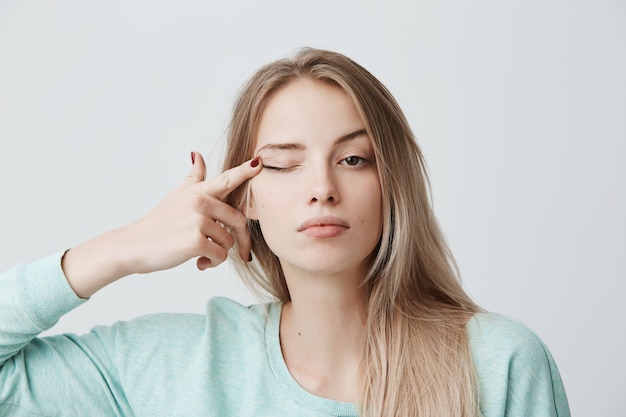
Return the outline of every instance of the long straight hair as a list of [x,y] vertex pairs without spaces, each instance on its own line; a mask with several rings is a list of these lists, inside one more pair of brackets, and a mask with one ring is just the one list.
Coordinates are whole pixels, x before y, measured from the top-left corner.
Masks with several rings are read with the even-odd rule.
[[[266,105],[278,90],[299,79],[309,79],[338,87],[351,97],[371,139],[381,185],[383,206],[383,232],[364,283],[369,293],[360,375],[359,408],[361,416],[479,416],[476,377],[470,354],[466,323],[479,309],[461,287],[455,262],[438,225],[431,206],[428,178],[422,154],[406,119],[398,104],[386,87],[364,68],[342,54],[305,47],[292,58],[279,60],[263,67],[244,86],[236,102],[228,134],[224,170],[236,166],[253,156],[258,127]],[[249,220],[248,225],[252,238],[252,251],[256,261],[245,264],[235,253],[231,258],[248,286],[282,303],[290,300],[289,291],[279,261],[265,242],[258,222]],[[228,196],[227,202],[236,208],[246,205],[246,187],[242,186]]]

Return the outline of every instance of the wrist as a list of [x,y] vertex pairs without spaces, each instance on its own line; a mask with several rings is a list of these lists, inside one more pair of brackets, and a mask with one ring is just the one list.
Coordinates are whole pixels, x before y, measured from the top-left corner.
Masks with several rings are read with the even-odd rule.
[[123,240],[118,240],[119,230],[114,230],[91,240],[67,251],[62,258],[61,263],[62,269],[69,284],[78,297],[86,299],[107,285],[125,276],[133,273],[131,268],[132,263],[129,259],[128,251],[125,251],[122,244]]

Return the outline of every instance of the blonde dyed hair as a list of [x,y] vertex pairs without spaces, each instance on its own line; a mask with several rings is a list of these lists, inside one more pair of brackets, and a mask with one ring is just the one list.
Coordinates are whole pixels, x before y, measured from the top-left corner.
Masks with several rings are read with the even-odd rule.
[[[479,416],[475,373],[470,354],[466,323],[479,308],[462,289],[453,257],[444,239],[431,207],[428,178],[422,154],[406,119],[398,104],[386,87],[364,68],[345,56],[334,52],[307,48],[299,51],[292,58],[279,60],[263,67],[244,86],[235,104],[229,131],[224,169],[236,166],[253,157],[257,130],[265,107],[276,92],[296,80],[306,79],[327,83],[341,89],[352,98],[372,142],[381,185],[383,206],[383,232],[364,283],[369,292],[365,332],[361,362],[359,408],[361,416]],[[265,243],[258,221],[248,220],[255,262],[243,263],[235,252],[231,258],[245,281],[251,288],[281,302],[290,301],[289,291],[278,259]],[[244,207],[247,187],[243,186],[228,196],[227,202],[235,207]]]

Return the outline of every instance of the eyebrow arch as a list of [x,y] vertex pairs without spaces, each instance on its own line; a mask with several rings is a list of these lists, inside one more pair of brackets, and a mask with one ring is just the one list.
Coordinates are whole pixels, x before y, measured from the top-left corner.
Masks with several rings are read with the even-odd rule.
[[[301,150],[305,149],[305,145],[298,143],[279,143],[271,144],[271,143],[261,147],[256,153],[258,155],[261,151],[266,149],[277,150]],[[342,136],[335,140],[335,145],[337,145],[354,139],[363,135],[366,135],[367,133],[366,129],[360,129]]]

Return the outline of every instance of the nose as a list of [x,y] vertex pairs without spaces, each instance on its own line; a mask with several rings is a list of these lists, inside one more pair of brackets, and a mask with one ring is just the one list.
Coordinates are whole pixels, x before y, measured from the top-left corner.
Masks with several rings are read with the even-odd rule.
[[309,204],[336,204],[340,202],[340,197],[335,176],[331,168],[320,168],[311,171],[309,186],[307,192],[308,196],[307,197]]

